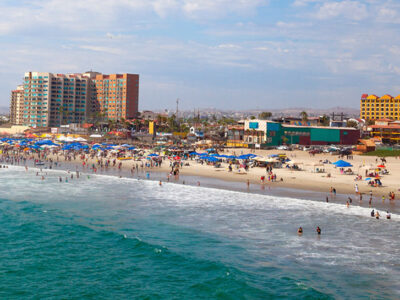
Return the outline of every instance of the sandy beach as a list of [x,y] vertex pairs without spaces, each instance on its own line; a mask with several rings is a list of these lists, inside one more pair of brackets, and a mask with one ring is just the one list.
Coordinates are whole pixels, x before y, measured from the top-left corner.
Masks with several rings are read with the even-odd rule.
[[[365,179],[365,169],[362,167],[369,166],[373,168],[382,163],[377,157],[354,155],[352,159],[348,160],[352,165],[353,175],[341,174],[340,169],[331,164],[325,164],[317,166],[314,165],[326,160],[334,162],[340,159],[338,156],[327,153],[316,154],[312,157],[307,151],[255,150],[251,150],[253,154],[260,155],[266,157],[272,154],[280,154],[284,153],[292,160],[298,164],[301,170],[292,170],[284,167],[273,169],[273,173],[277,176],[276,182],[270,182],[266,179],[264,184],[265,186],[297,189],[329,193],[332,186],[339,194],[355,194],[355,186],[357,183],[359,192],[363,194],[369,194],[371,190],[375,198],[384,195],[387,199],[389,192],[398,193],[400,186],[398,178],[400,178],[400,159],[392,157],[387,158],[386,168],[390,174],[383,175],[381,180],[383,185],[380,187],[371,187]],[[187,175],[214,178],[226,181],[237,182],[246,186],[248,179],[251,185],[261,185],[261,176],[267,176],[265,168],[256,167],[250,168],[247,172],[242,168],[229,172],[228,163],[223,163],[219,169],[211,165],[201,164],[193,160],[183,160],[184,165],[180,169],[180,175]],[[171,170],[169,159],[165,159],[161,167],[140,167],[146,160],[139,161],[129,160],[122,161],[121,169],[127,172],[138,164],[140,170],[165,173],[165,181]],[[227,149],[224,154],[242,154],[250,153],[250,149]],[[89,158],[86,163],[88,167],[97,163],[97,158],[93,159]],[[82,162],[78,157],[70,162],[82,166]],[[315,172],[316,168],[324,169],[325,173],[319,173]],[[57,158],[54,154],[47,156],[56,162]],[[357,173],[362,176],[362,180],[356,180]],[[117,170],[118,160],[116,166],[108,168]],[[58,160],[63,161],[64,156],[59,156]],[[331,175],[329,178],[327,174]]]

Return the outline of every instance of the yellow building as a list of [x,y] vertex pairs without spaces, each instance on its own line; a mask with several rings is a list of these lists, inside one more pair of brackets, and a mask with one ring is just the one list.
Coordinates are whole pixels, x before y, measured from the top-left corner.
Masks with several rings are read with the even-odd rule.
[[360,118],[368,120],[376,120],[380,119],[389,118],[393,120],[400,120],[400,94],[396,97],[391,97],[393,96],[387,94],[381,97],[374,95],[369,95],[365,94],[361,96],[360,105]]

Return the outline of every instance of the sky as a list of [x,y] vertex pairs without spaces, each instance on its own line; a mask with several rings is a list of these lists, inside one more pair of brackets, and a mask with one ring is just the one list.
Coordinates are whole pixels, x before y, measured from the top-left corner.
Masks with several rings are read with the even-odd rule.
[[139,110],[173,109],[178,97],[181,109],[211,108],[240,110],[247,109],[273,109],[297,107],[327,108],[337,106],[358,107],[361,94],[366,93],[381,96],[388,93],[396,97],[400,92],[400,0],[153,0],[0,0],[0,106],[9,106],[10,91],[20,84],[25,72],[32,71],[59,73],[78,73],[90,70],[105,73],[131,73],[140,74]]

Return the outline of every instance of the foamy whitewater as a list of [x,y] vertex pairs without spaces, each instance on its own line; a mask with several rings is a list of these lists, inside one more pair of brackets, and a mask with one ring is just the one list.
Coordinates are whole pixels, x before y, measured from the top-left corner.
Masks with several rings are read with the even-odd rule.
[[[391,220],[385,220],[385,212],[381,211],[381,220],[371,218],[369,208],[289,198],[261,195],[168,183],[159,186],[158,182],[99,175],[84,175],[65,182],[66,172],[48,170],[43,182],[33,168],[27,172],[21,167],[0,168],[0,260],[0,298],[5,299],[37,298],[150,299],[220,299],[317,298],[322,299],[347,298],[398,299],[400,295],[400,216],[394,213]],[[303,226],[304,234],[300,238],[297,234],[298,226]],[[315,230],[318,225],[322,228],[322,236],[317,236]],[[58,182],[59,175],[63,177],[63,183]]]

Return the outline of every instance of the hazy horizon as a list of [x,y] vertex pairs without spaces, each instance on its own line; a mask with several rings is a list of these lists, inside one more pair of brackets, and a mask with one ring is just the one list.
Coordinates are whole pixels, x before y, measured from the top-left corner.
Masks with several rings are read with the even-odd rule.
[[178,97],[182,109],[213,107],[220,109],[273,109],[299,107],[328,108],[336,106],[358,108],[361,94],[400,94],[400,86],[397,82],[400,61],[397,28],[400,18],[400,4],[390,0],[341,1],[323,0],[292,0],[288,1],[268,0],[163,0],[67,1],[53,0],[11,1],[5,0],[0,2],[0,37],[2,41],[0,67],[0,106],[9,106],[11,90],[21,83],[24,72],[33,71],[60,73],[76,73],[90,70],[106,73],[140,73],[139,110],[172,109]]

